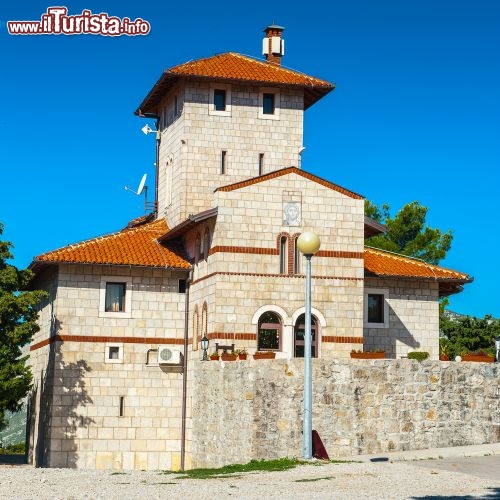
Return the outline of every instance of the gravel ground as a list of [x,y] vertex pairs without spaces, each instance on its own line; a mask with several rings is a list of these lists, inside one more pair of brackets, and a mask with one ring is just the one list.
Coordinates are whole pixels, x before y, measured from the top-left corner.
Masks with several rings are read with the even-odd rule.
[[0,499],[126,499],[187,498],[191,500],[213,498],[270,499],[310,499],[312,495],[319,499],[408,499],[459,498],[466,500],[479,498],[500,499],[500,473],[496,479],[487,480],[471,475],[428,467],[419,467],[417,462],[394,462],[379,462],[306,465],[282,472],[248,473],[209,479],[183,479],[175,473],[133,471],[129,472],[96,471],[67,469],[36,469],[29,466],[0,466]]

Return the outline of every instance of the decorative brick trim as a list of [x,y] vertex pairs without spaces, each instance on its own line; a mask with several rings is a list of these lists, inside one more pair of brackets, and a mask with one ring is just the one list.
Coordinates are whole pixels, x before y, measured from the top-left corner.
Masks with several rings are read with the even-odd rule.
[[323,336],[322,339],[323,342],[336,343],[350,343],[363,344],[363,337],[358,337],[338,336]]
[[[215,276],[219,275],[222,276],[243,276],[262,277],[275,278],[300,279],[304,279],[306,275],[298,274],[293,275],[279,274],[253,273],[233,272],[213,272],[192,282],[191,285],[193,285]],[[328,276],[313,275],[311,279],[337,280],[346,281],[364,281],[364,278],[350,277]]]
[[319,250],[315,255],[315,257],[338,258],[364,259],[364,252],[349,252],[345,251],[325,250]]
[[225,332],[212,332],[207,335],[208,340],[216,340],[214,339],[221,340],[256,340],[257,336],[256,333],[247,333]]
[[223,253],[250,254],[279,255],[279,249],[252,247],[226,246],[218,245],[211,248],[208,255],[212,255],[219,252]]
[[30,346],[30,351],[34,351],[47,345],[57,342],[74,342],[97,343],[119,342],[123,343],[146,344],[161,344],[184,345],[184,338],[167,338],[145,337],[128,337],[106,336],[94,336],[72,335],[56,335],[54,336],[39,342]]
[[[267,255],[279,255],[280,249],[280,240],[283,235],[288,238],[290,243],[296,241],[296,235],[291,235],[284,232],[278,235],[277,240],[277,249],[270,248],[252,247],[229,246],[217,245],[210,249],[209,254],[210,255],[217,253],[252,254]],[[320,250],[315,255],[316,257],[335,258],[341,258],[364,259],[364,252],[353,252],[330,250]],[[289,245],[289,252],[293,252],[293,245]]]
[[215,191],[220,191],[227,192],[239,189],[272,179],[293,173],[331,189],[341,193],[351,198],[363,200],[364,197],[335,184],[300,169],[292,166],[257,177],[248,180],[217,188]]

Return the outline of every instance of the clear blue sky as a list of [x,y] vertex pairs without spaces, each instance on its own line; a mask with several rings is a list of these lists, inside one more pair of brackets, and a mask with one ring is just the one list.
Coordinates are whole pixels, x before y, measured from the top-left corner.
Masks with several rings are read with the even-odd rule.
[[125,184],[135,188],[144,172],[149,175],[148,186],[153,193],[155,139],[139,132],[146,122],[132,114],[165,68],[190,60],[229,51],[260,57],[262,29],[273,22],[285,26],[286,52],[283,65],[335,83],[338,88],[306,112],[304,169],[359,193],[375,203],[390,203],[393,212],[414,199],[429,208],[429,225],[454,232],[453,247],[442,265],[473,275],[476,280],[451,299],[451,310],[478,316],[489,314],[500,317],[497,209],[499,197],[500,133],[500,2],[496,0],[333,0],[316,4],[288,0],[241,2],[224,0],[183,2],[71,1],[55,3],[66,6],[71,16],[86,10],[132,19],[141,18],[152,24],[149,36],[113,37],[86,35],[9,36],[5,22],[12,20],[38,20],[52,4],[36,0],[17,2],[4,0],[0,8],[0,160],[1,172],[0,219],[5,225],[3,238],[14,243],[15,266],[27,267],[36,254],[121,229],[129,220],[143,213],[143,200],[124,190]]

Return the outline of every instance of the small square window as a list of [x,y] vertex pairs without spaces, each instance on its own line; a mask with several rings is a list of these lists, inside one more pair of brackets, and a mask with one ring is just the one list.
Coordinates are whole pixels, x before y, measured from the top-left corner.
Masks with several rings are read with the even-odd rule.
[[123,363],[123,343],[107,343],[105,347],[105,363],[109,363],[113,364],[119,363]]
[[126,283],[110,283],[106,283],[105,306],[105,312],[125,312],[125,299]]
[[217,111],[226,111],[226,90],[220,89],[214,89],[214,109]]
[[271,114],[271,115],[275,113],[275,95],[272,93],[263,93],[263,102],[262,113],[265,114]]
[[110,346],[108,349],[108,359],[116,360],[119,359],[120,349],[118,346]]

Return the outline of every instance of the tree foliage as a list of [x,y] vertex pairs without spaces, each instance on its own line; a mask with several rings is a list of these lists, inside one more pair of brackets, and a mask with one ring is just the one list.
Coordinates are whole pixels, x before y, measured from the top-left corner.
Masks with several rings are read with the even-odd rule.
[[451,359],[458,355],[461,355],[467,352],[473,352],[481,350],[486,351],[491,354],[495,354],[495,338],[500,337],[500,321],[488,315],[483,318],[463,317],[456,319],[450,319],[445,316],[441,317],[440,324],[441,331],[444,336],[440,341],[441,347],[445,346]]
[[[45,295],[43,291],[28,291],[27,287],[32,275],[31,270],[20,270],[6,261],[13,258],[11,251],[12,243],[0,240],[0,429],[5,428],[5,411],[16,412],[20,407],[31,386],[32,378],[30,368],[26,364],[27,356],[22,356],[21,348],[29,343],[34,333],[38,331],[36,306]],[[3,233],[3,224],[0,223],[0,237]]]
[[422,206],[416,201],[409,203],[402,207],[393,218],[390,214],[390,207],[386,204],[379,207],[365,199],[365,215],[387,226],[388,230],[385,234],[376,235],[366,240],[367,245],[373,247],[417,258],[432,264],[438,264],[446,255],[451,246],[453,236],[451,231],[443,232],[439,229],[430,228],[426,223],[427,207]]

